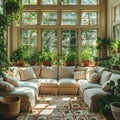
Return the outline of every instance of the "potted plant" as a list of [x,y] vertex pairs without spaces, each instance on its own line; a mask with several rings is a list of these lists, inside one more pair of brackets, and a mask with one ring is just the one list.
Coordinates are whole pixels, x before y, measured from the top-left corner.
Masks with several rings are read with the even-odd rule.
[[85,46],[84,48],[83,46],[81,53],[80,53],[82,60],[84,64],[84,66],[89,66],[90,61],[92,61],[93,57],[92,47],[91,49],[89,46]]
[[108,111],[111,111],[111,104],[114,105],[115,104],[112,104],[114,102],[120,103],[120,79],[117,80],[117,85],[115,85],[115,82],[111,80],[109,80],[111,81],[107,83],[107,87],[109,88],[108,91],[109,93],[100,99],[101,106],[100,110],[100,114],[101,113],[105,114],[107,110]]
[[16,64],[13,65],[24,66],[25,64],[25,62],[27,62],[29,58],[28,49],[24,46],[20,46],[19,48],[12,53],[11,57],[11,61]]
[[66,58],[66,66],[74,66],[77,59],[76,53],[74,52],[69,52],[69,53]]
[[43,51],[42,52],[39,57],[41,62],[43,62],[43,65],[47,66],[51,66],[52,62],[52,58],[51,53],[50,53]]

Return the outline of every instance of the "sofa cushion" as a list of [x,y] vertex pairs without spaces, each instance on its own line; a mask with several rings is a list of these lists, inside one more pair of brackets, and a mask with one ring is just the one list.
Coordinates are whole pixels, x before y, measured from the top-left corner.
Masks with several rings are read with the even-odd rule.
[[46,78],[50,79],[48,78],[53,79],[57,79],[58,69],[58,67],[56,66],[48,67],[50,66],[42,66],[41,77],[42,78]]
[[92,73],[89,80],[87,80],[91,83],[98,83],[99,78],[99,74],[97,73]]
[[64,78],[72,78],[73,76],[73,74],[75,70],[75,66],[67,66],[69,67],[64,66],[60,66],[59,69],[59,79]]
[[7,74],[5,74],[4,79],[5,81],[10,83],[16,87],[20,86],[19,85],[17,80],[13,77]]
[[35,73],[37,78],[40,78],[41,67],[39,66],[30,66],[33,68],[34,72]]
[[117,80],[120,79],[120,74],[112,73],[112,76],[111,74],[110,80],[114,81],[116,86],[117,84]]
[[2,80],[0,80],[0,90],[2,91],[9,92],[14,91],[15,87],[11,84]]
[[100,77],[102,74],[105,69],[105,67],[103,67],[97,66],[95,72],[97,72],[99,75]]
[[80,79],[84,79],[85,77],[85,71],[75,71],[73,75],[73,78],[77,80]]
[[101,85],[93,83],[87,82],[80,84],[80,90],[82,94],[84,91],[84,90],[94,88],[101,88]]
[[109,80],[112,73],[113,72],[105,71],[104,71],[101,76],[100,83],[102,85],[107,81]]
[[88,68],[86,71],[86,79],[89,80],[90,80],[91,74],[92,74],[96,71],[96,67],[90,67],[92,68]]
[[21,79],[22,80],[24,80],[22,81],[32,79],[36,78],[36,76],[33,70],[33,68],[29,67],[25,67],[20,69],[19,70],[19,71]]

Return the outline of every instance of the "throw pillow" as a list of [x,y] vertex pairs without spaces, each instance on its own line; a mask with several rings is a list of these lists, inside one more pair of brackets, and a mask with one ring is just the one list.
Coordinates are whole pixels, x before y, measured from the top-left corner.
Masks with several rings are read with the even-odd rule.
[[30,66],[33,68],[34,72],[35,73],[37,78],[40,78],[41,67],[39,66]]
[[42,66],[41,77],[42,78],[46,78],[57,79],[58,67],[56,66],[48,67],[50,66]]
[[0,90],[7,92],[11,92],[14,91],[15,87],[11,84],[2,80],[0,82]]
[[9,75],[6,74],[4,77],[4,80],[9,83],[10,83],[16,87],[19,87],[18,81],[13,77]]
[[76,71],[75,73],[74,71],[73,78],[77,80],[81,79],[85,79],[85,71]]
[[27,80],[36,78],[36,76],[33,70],[33,68],[29,67],[24,67],[26,68],[21,68],[19,71],[21,79],[22,80],[24,81]]
[[87,80],[91,83],[98,83],[99,77],[98,73],[92,73],[89,80]]
[[113,72],[105,71],[104,71],[101,76],[100,81],[101,86],[102,85],[107,81],[109,80],[112,73]]
[[106,84],[110,82],[111,81],[107,81],[102,85],[102,89],[106,92],[108,92],[111,88],[111,86],[109,86]]
[[75,66],[70,66],[66,67],[64,66],[60,66],[59,69],[59,79],[62,78],[72,78],[73,76],[73,74],[75,70]]

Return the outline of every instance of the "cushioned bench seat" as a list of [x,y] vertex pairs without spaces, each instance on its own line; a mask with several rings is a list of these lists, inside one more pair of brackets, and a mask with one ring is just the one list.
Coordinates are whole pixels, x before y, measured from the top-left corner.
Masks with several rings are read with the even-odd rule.
[[58,84],[57,79],[41,79],[40,82],[41,80],[40,89],[39,90],[40,94],[52,94],[57,95],[58,93],[58,86],[57,82]]
[[69,78],[62,78],[64,79],[60,79],[58,83],[58,89],[59,95],[66,94],[72,94],[76,95],[78,92],[78,85],[75,79]]

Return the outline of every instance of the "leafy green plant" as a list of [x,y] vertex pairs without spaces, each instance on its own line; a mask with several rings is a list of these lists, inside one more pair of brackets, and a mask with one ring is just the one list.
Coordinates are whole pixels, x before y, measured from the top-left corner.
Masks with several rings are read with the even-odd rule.
[[[9,62],[7,54],[7,50],[6,41],[5,33],[7,33],[7,27],[11,25],[12,22],[17,21],[18,21],[18,20],[20,16],[18,16],[21,10],[21,5],[20,1],[17,0],[6,0],[3,4],[3,12],[4,13],[0,14],[0,54],[1,52],[0,56],[1,60],[0,58],[0,77],[3,77],[4,75],[4,71],[5,71],[7,70],[9,66]],[[19,6],[19,9],[15,7],[12,7],[12,11],[10,13],[8,9],[7,9],[10,4],[11,6],[11,2],[12,2],[14,1],[14,5],[15,4]]]
[[117,82],[119,84],[115,85],[115,82],[111,80],[110,81],[110,82],[106,84],[110,87],[108,88],[110,88],[108,92],[110,93],[104,96],[100,99],[101,108],[100,109],[100,113],[104,114],[107,110],[110,110],[110,104],[113,102],[120,102],[120,79],[118,79]]
[[77,58],[76,53],[74,52],[69,52],[69,53],[66,58],[66,62],[75,62]]
[[93,59],[93,55],[92,48],[91,48],[87,46],[86,46],[84,47],[83,47],[81,52],[80,55],[81,56],[83,61],[87,60],[92,61]]

